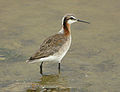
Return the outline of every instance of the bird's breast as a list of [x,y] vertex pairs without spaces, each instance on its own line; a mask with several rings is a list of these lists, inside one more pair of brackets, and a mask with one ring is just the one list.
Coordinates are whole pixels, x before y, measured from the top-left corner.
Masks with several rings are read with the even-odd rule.
[[67,39],[66,41],[60,49],[56,54],[56,55],[59,59],[57,60],[61,61],[62,59],[66,54],[70,47],[71,43],[71,34]]

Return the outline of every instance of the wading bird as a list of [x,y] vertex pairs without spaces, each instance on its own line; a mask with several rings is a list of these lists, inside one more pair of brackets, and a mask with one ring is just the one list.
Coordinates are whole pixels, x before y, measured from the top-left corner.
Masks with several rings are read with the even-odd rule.
[[71,44],[71,31],[70,27],[72,23],[77,22],[89,23],[88,24],[90,23],[82,20],[77,19],[72,15],[65,15],[62,19],[62,28],[58,33],[53,35],[49,37],[45,40],[43,42],[40,46],[39,50],[25,62],[34,63],[34,62],[38,62],[42,63],[40,65],[40,72],[42,75],[42,68],[43,62],[48,61],[54,61],[58,62],[58,69],[60,73],[60,66],[62,58],[63,58],[69,49]]

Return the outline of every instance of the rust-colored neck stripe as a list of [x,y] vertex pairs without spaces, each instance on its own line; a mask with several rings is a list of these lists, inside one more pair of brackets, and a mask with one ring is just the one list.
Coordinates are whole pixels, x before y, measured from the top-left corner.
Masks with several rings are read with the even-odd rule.
[[67,23],[67,19],[65,18],[63,22],[63,27],[65,36],[71,35],[70,34],[70,24]]

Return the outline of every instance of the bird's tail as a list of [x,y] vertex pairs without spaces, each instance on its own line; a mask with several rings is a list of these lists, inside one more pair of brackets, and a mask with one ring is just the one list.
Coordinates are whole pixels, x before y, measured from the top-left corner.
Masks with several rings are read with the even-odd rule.
[[26,63],[29,63],[30,61],[31,60],[26,60]]
[[30,59],[26,60],[26,63],[35,63],[37,61],[35,60],[28,60]]
[[30,57],[27,61],[26,59],[26,63],[33,63],[32,57]]
[[27,61],[26,59],[26,63],[32,63],[39,62],[39,60],[37,59],[33,59],[31,56]]

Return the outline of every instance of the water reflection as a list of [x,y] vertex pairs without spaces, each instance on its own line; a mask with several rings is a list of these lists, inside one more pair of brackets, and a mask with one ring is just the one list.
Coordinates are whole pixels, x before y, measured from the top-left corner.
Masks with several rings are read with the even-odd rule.
[[64,80],[64,76],[63,78],[60,74],[54,74],[52,75],[43,75],[40,79],[40,81],[32,83],[31,87],[26,90],[26,92],[72,92],[69,90],[71,89],[67,87],[67,81]]
[[51,88],[38,88],[34,90],[35,89],[29,89],[25,92],[71,92],[70,89],[71,88],[61,88],[57,87],[53,87]]

